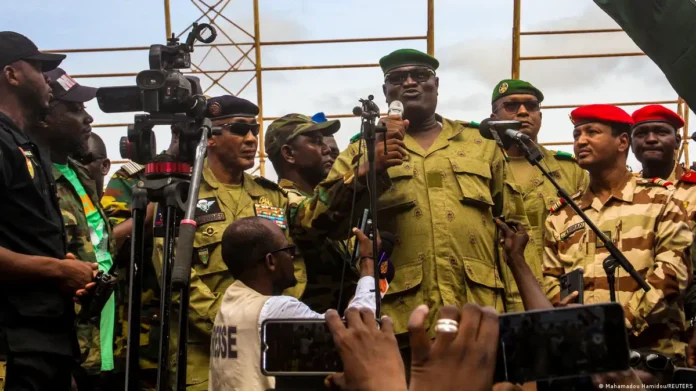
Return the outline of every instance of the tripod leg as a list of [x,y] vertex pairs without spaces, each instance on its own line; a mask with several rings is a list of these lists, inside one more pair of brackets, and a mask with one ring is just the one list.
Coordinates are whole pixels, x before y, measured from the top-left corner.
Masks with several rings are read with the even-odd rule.
[[177,358],[176,391],[185,391],[186,389],[187,350],[188,330],[188,318],[189,296],[189,289],[186,287],[181,290],[180,296],[179,317],[178,355]]
[[170,333],[171,284],[171,275],[172,261],[176,230],[176,207],[167,205],[164,217],[164,225],[166,229],[164,237],[162,262],[161,285],[161,301],[160,306],[161,320],[160,324],[161,330],[161,336],[159,350],[159,362],[157,384],[157,391],[166,391],[170,373],[169,361]]
[[133,194],[133,210],[132,214],[133,224],[129,273],[128,327],[126,374],[126,391],[136,391],[140,389],[139,347],[140,343],[142,282],[142,269],[145,243],[144,242],[144,229],[147,204],[147,190],[135,187]]

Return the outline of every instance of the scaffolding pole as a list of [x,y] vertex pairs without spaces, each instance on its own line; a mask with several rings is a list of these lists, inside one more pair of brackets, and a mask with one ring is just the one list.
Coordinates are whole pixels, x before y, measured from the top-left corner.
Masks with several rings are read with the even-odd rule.
[[255,72],[257,92],[257,105],[259,108],[259,112],[258,121],[260,129],[258,142],[259,154],[259,169],[261,176],[265,176],[265,149],[264,140],[265,136],[263,116],[263,103],[262,80],[261,47],[260,23],[259,12],[259,0],[253,0],[254,16],[254,29],[255,51]]

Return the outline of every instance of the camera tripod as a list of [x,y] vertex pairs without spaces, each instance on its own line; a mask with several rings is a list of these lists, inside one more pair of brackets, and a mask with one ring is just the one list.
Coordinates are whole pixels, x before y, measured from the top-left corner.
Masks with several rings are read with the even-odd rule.
[[[180,146],[192,143],[199,134],[193,168],[187,163],[172,161],[163,155],[146,165],[145,180],[137,182],[133,189],[132,217],[133,224],[129,278],[128,329],[126,373],[126,391],[136,391],[140,389],[139,352],[141,320],[141,302],[143,278],[142,274],[145,249],[145,218],[149,201],[159,203],[162,211],[162,226],[164,233],[161,279],[160,319],[161,337],[159,343],[157,385],[157,391],[166,391],[170,373],[169,357],[170,353],[170,314],[173,290],[180,293],[178,324],[179,328],[175,386],[177,391],[186,389],[186,375],[190,271],[193,240],[196,229],[194,218],[195,207],[198,196],[208,138],[211,132],[212,125],[209,119],[203,119],[200,123],[197,131],[181,136]],[[176,259],[174,259],[175,239],[178,235]],[[145,131],[145,137],[150,136],[151,128]],[[178,220],[184,210],[183,219]]]

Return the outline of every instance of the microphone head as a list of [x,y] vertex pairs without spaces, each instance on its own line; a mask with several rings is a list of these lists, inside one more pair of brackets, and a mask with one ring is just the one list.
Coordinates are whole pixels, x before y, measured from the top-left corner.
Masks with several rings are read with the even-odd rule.
[[495,140],[495,138],[492,133],[491,130],[490,122],[493,121],[489,118],[486,118],[480,122],[478,127],[481,134],[485,139],[494,140]]
[[514,130],[518,130],[522,127],[522,123],[520,121],[510,120],[495,120],[491,119],[488,122],[488,126],[498,131],[504,131],[510,129]]
[[357,106],[353,108],[352,113],[356,116],[361,116],[361,115],[363,111],[361,107],[359,106]]
[[695,141],[696,141],[696,132],[695,132],[691,135],[691,139]]
[[397,100],[395,100],[390,103],[389,108],[388,115],[394,115],[398,114],[403,116],[404,108],[403,103]]

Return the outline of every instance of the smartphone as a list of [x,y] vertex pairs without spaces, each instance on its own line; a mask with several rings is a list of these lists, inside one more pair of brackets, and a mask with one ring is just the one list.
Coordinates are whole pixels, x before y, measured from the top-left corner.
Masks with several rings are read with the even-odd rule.
[[619,303],[605,303],[593,305],[568,307],[549,310],[530,311],[521,313],[504,314],[500,316],[500,333],[495,376],[495,382],[508,382],[522,384],[526,382],[579,377],[593,374],[626,370],[629,366],[629,349],[627,332],[625,326],[623,309]]
[[[372,220],[369,217],[369,209],[365,208],[359,222],[358,227],[366,236],[371,237],[371,224]],[[351,265],[355,266],[358,264],[360,251],[360,246],[359,242],[356,237],[353,252],[352,261]]]
[[267,376],[280,376],[284,375],[303,376],[326,375],[343,371],[343,364],[333,341],[333,337],[324,319],[267,319],[262,323],[261,332],[261,372]]
[[561,290],[560,294],[560,298],[563,299],[577,290],[578,296],[573,303],[582,304],[584,303],[583,294],[584,290],[584,286],[583,275],[584,272],[582,268],[579,268],[560,276],[560,286]]
[[671,384],[677,385],[682,384],[687,384],[692,385],[696,384],[696,369],[684,368],[675,368]]

